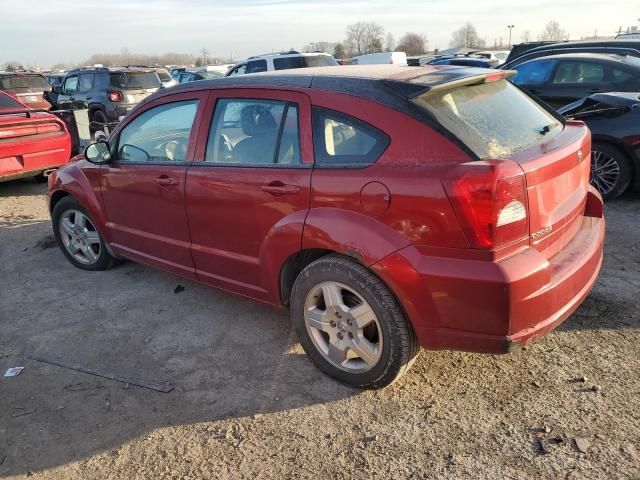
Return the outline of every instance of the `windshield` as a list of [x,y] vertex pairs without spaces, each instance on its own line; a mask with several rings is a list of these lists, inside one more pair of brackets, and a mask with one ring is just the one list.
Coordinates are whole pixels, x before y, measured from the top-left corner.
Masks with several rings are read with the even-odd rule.
[[156,72],[158,75],[158,76],[162,82],[172,81],[173,79],[169,73],[165,70],[161,69],[156,71]]
[[428,92],[414,99],[415,103],[432,114],[445,128],[456,136],[481,159],[500,159],[548,140],[560,132],[562,125],[555,117],[510,83],[505,80],[462,87],[449,90]]
[[156,88],[160,87],[161,83],[158,76],[155,72],[120,72],[118,73],[111,73],[110,78],[111,86],[120,89],[127,89]]
[[311,55],[309,56],[296,56],[290,57],[274,58],[273,62],[276,70],[292,69],[309,67],[332,66],[338,65],[338,64],[334,57],[329,55]]
[[17,76],[0,77],[0,89],[6,90],[27,89],[39,89],[43,91],[50,91],[51,87],[47,81],[41,75],[15,75]]

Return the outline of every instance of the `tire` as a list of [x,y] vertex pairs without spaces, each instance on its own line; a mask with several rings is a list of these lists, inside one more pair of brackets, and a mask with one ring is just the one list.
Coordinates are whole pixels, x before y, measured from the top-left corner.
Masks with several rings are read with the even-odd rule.
[[[348,385],[366,388],[381,388],[392,384],[410,368],[419,350],[416,336],[394,296],[381,280],[365,267],[347,258],[333,254],[316,260],[303,269],[293,284],[291,298],[291,318],[303,348],[309,357],[321,371]],[[345,346],[347,351],[344,361],[343,357]],[[332,297],[338,301],[324,300]]]
[[48,177],[43,174],[43,172],[41,172],[33,177],[36,182],[39,183],[45,183],[48,181]]
[[633,167],[629,158],[620,148],[608,143],[595,141],[592,146],[592,150],[591,181],[592,185],[598,189],[604,199],[611,200],[616,198],[626,191],[633,177]]
[[91,219],[86,210],[76,199],[70,196],[65,196],[55,206],[52,213],[52,223],[54,236],[57,243],[62,252],[73,265],[81,269],[93,271],[107,270],[114,265],[115,260],[108,251],[102,238],[95,227],[95,222]]
[[102,124],[109,123],[106,114],[101,110],[96,110],[91,113],[90,119],[90,130],[92,134],[99,130],[103,130],[103,127],[93,126],[94,122]]

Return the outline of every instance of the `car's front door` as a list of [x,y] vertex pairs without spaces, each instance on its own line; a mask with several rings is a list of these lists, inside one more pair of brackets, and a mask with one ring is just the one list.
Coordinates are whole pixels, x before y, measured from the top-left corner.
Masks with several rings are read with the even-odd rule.
[[106,211],[113,249],[118,253],[189,278],[195,278],[195,270],[190,251],[190,238],[185,209],[185,179],[187,166],[193,157],[197,127],[206,103],[206,93],[192,92],[162,97],[152,102],[137,114],[115,135],[112,161],[103,167],[101,175],[101,194]]
[[186,202],[192,242],[192,254],[199,280],[209,284],[255,298],[273,299],[274,291],[269,275],[272,262],[278,263],[276,257],[300,250],[304,222],[309,206],[313,155],[309,98],[305,94],[283,91],[221,90],[212,92],[199,137],[195,161],[187,171]]
[[75,74],[66,77],[63,84],[62,83],[61,92],[57,99],[57,107],[61,109],[74,109],[73,96],[78,92],[79,84],[79,75]]

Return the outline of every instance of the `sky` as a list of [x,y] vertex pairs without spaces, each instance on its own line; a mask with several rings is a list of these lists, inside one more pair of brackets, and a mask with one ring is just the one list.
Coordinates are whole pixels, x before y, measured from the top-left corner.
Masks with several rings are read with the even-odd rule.
[[59,62],[77,63],[96,53],[117,53],[126,48],[133,53],[156,54],[172,52],[197,54],[204,46],[211,55],[241,59],[254,54],[300,48],[313,41],[339,41],[345,39],[345,26],[358,21],[372,21],[380,24],[398,40],[407,30],[426,34],[430,49],[448,47],[452,32],[469,20],[490,46],[501,37],[508,42],[508,24],[515,25],[512,43],[518,43],[524,30],[531,31],[531,39],[535,39],[548,21],[556,19],[573,40],[588,35],[611,35],[619,28],[640,23],[640,0],[514,0],[510,1],[492,0],[250,0],[0,0],[0,36],[3,40],[0,52],[0,64],[14,60],[26,64],[46,67]]

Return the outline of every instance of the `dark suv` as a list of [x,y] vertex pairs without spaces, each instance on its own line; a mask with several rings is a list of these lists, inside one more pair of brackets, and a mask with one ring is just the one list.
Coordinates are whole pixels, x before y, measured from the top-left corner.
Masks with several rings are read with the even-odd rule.
[[122,67],[114,68],[97,67],[85,69],[73,70],[68,73],[59,91],[57,102],[57,107],[63,109],[76,109],[89,108],[89,121],[103,124],[119,121],[120,117],[126,114],[145,98],[156,91],[161,87],[161,82],[157,74],[153,69],[129,68]]

